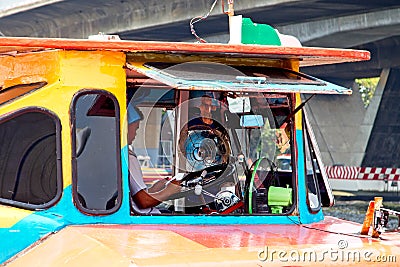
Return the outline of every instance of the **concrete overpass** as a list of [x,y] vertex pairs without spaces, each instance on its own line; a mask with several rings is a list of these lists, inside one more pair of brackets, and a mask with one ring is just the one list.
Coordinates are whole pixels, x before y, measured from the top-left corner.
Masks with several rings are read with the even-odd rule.
[[[400,82],[400,55],[399,51],[400,37],[400,2],[396,0],[367,0],[363,1],[333,0],[245,0],[236,0],[235,5],[236,13],[252,18],[254,22],[271,24],[282,33],[296,35],[305,46],[316,46],[367,49],[373,54],[370,62],[333,65],[315,68],[306,68],[301,70],[312,75],[352,87],[354,78],[382,76],[380,85],[371,105],[365,110],[356,90],[352,97],[316,97],[308,108],[311,117],[319,120],[318,124],[314,124],[326,164],[365,165],[388,167],[399,167],[400,148],[396,146],[396,140],[400,140],[400,122],[395,121],[400,114],[397,107]],[[100,0],[95,1],[61,0],[15,0],[10,3],[0,3],[0,32],[7,36],[60,37],[83,38],[99,32],[120,34],[122,39],[180,41],[195,41],[189,30],[189,20],[194,17],[204,15],[211,8],[212,0],[179,0],[159,1],[155,0],[137,1],[122,0],[118,1]],[[220,0],[208,20],[196,24],[196,32],[206,40],[213,41],[226,42],[228,29],[227,18],[221,13]],[[333,98],[340,102],[332,102]]]

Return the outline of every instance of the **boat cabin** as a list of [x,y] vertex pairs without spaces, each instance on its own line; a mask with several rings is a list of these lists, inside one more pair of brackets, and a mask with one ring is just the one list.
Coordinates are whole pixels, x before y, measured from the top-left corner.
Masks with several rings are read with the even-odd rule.
[[[104,224],[132,225],[137,224],[211,224],[305,224],[323,220],[322,207],[333,205],[334,201],[314,135],[302,104],[313,94],[350,94],[351,90],[299,72],[301,66],[364,60],[369,58],[369,52],[363,51],[299,47],[295,48],[252,45],[237,45],[46,39],[1,38],[0,57],[0,195],[0,226],[6,239],[17,231],[23,234],[13,246],[2,243],[0,249],[6,252],[0,260],[2,262],[49,233],[57,231],[69,225]],[[142,173],[144,183],[149,187],[160,181],[179,181],[180,190],[162,201],[156,208],[160,213],[145,212],[135,207],[131,192],[130,177],[135,170]],[[143,116],[133,142],[128,143],[130,110],[139,111]],[[129,158],[133,152],[140,164],[131,166]]]

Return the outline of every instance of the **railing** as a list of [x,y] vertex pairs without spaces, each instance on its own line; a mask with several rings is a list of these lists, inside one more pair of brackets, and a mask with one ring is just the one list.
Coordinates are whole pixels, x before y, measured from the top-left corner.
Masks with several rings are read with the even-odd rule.
[[326,166],[326,171],[329,179],[348,179],[369,180],[373,180],[394,181],[400,181],[400,168],[387,168],[365,167],[338,166]]
[[337,166],[327,166],[326,169],[327,175],[330,181],[331,188],[337,191],[366,192],[387,192],[392,194],[394,193],[399,197],[400,189],[399,185],[400,175],[400,168],[387,168],[365,167]]

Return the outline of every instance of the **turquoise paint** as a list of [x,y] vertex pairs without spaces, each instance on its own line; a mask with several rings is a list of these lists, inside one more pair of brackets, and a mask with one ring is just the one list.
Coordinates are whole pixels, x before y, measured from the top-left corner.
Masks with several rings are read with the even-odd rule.
[[[130,216],[128,201],[126,201],[116,213],[105,216],[93,216],[82,214],[73,206],[71,185],[64,190],[62,200],[54,207],[44,211],[38,211],[28,216],[9,229],[0,229],[0,235],[3,241],[0,244],[0,264],[42,238],[47,235],[59,231],[69,225],[102,224],[165,224],[197,225],[199,224],[220,225],[243,224],[299,224],[299,219],[295,216],[210,216],[205,215],[195,216]],[[127,187],[126,182],[123,188]]]
[[60,201],[55,205],[47,210],[37,211],[21,220],[10,228],[0,228],[0,234],[2,241],[0,244],[0,264],[4,262],[24,249],[50,233],[56,232],[69,225],[96,224],[100,224],[104,223],[111,224],[123,224],[134,223],[134,219],[129,216],[129,201],[125,201],[129,196],[129,192],[127,166],[127,157],[128,153],[127,146],[121,150],[122,160],[122,175],[123,179],[122,184],[124,193],[122,199],[122,204],[119,210],[113,214],[105,216],[94,216],[82,214],[75,206],[72,199],[72,185],[66,187],[63,191]]
[[311,213],[307,205],[307,193],[305,171],[305,156],[304,152],[303,131],[301,130],[296,130],[297,152],[298,150],[297,164],[297,168],[298,172],[297,176],[298,186],[298,205],[300,216],[300,222],[303,224],[321,221],[324,219],[323,214],[321,209],[316,213]]
[[19,252],[32,244],[41,238],[45,236],[50,233],[60,230],[64,227],[64,222],[59,218],[47,215],[49,214],[40,215],[36,213],[33,213],[14,225],[10,228],[4,228],[0,229],[0,234],[2,242],[0,242],[0,263],[2,263]]
[[129,197],[128,160],[128,148],[124,147],[121,152],[122,160],[122,184],[123,190],[122,205],[115,213],[104,216],[95,216],[83,214],[74,206],[72,198],[72,186],[69,186],[64,189],[61,200],[54,207],[41,211],[37,211],[25,218],[8,229],[0,229],[0,234],[2,241],[0,244],[0,263],[4,262],[38,240],[51,233],[56,232],[69,225],[102,224],[156,224],[205,225],[241,225],[249,224],[253,225],[268,224],[294,224],[315,222],[323,219],[322,210],[315,214],[311,214],[308,209],[306,202],[306,195],[302,131],[297,129],[296,133],[298,149],[298,198],[300,217],[294,216],[269,215],[265,216],[258,215],[246,216],[227,215],[223,216],[211,215],[198,215],[154,216],[130,216]]

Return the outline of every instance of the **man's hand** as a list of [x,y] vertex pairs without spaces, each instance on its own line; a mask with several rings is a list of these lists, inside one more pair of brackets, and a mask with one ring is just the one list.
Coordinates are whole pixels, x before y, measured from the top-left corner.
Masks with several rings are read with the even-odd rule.
[[164,190],[166,191],[169,196],[174,194],[177,193],[181,192],[182,186],[181,188],[180,181],[179,181],[175,179],[175,180],[170,181],[166,186]]
[[159,180],[152,185],[148,190],[149,193],[154,193],[159,191],[165,188],[166,184],[170,181],[167,179],[161,179]]

